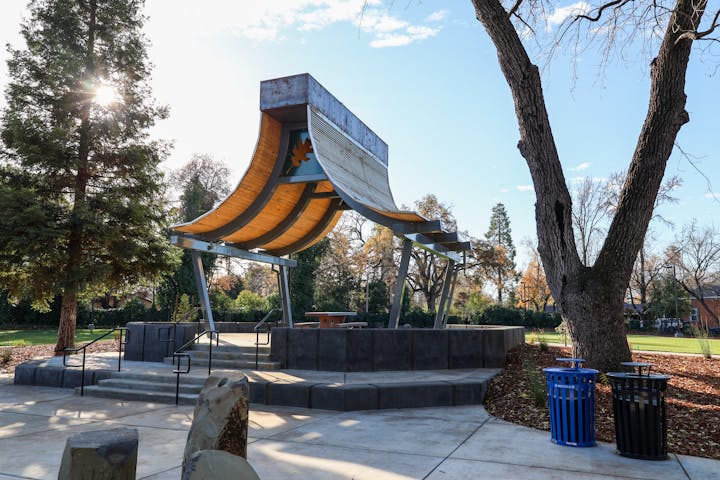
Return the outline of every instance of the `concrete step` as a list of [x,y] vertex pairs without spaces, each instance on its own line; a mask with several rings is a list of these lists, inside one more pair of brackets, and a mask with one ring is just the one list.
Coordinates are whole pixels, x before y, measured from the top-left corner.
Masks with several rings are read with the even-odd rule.
[[[217,352],[249,353],[254,355],[256,350],[254,345],[223,345],[222,343],[219,345],[213,345],[213,355]],[[190,351],[208,351],[209,347],[208,344],[196,344],[191,345]],[[270,345],[262,345],[258,347],[259,353],[264,354],[270,354]]]
[[[213,369],[253,370],[256,370],[256,365],[254,358],[251,360],[234,360],[216,359],[213,353],[212,365]],[[259,359],[257,366],[257,370],[276,370],[280,369],[280,363],[263,359]],[[208,358],[195,358],[191,357],[191,373],[196,368],[208,367]],[[163,361],[171,366],[173,363],[173,357],[165,357]],[[182,364],[184,366],[186,364],[184,360]]]
[[[113,379],[118,379],[140,381],[148,382],[152,383],[171,384],[174,386],[176,382],[176,375],[172,373],[172,369],[169,368],[168,373],[160,374],[126,371],[112,372],[111,377]],[[206,377],[201,371],[199,375],[185,374],[181,376],[181,383],[202,385],[205,381]]]
[[[213,350],[212,355],[214,360],[228,360],[255,361],[255,352],[249,353],[250,352],[245,352],[217,351]],[[202,350],[198,351],[194,350],[186,351],[192,358],[193,362],[198,359],[207,359],[209,356],[209,351]],[[260,352],[258,355],[259,360],[269,361],[269,353]]]
[[[175,404],[175,393],[152,390],[132,389],[109,387],[98,385],[84,387],[84,395],[89,396],[118,399],[123,400]],[[180,393],[178,398],[179,404],[192,405],[196,403],[198,395],[195,393]],[[80,389],[76,387],[76,393],[79,394]]]
[[[99,381],[97,385],[102,387],[115,388],[130,390],[139,390],[161,392],[170,392],[174,394],[176,387],[174,383],[155,382],[140,380],[116,378],[112,378]],[[203,387],[203,383],[188,383],[186,378],[181,375],[179,391],[183,393],[198,394]]]

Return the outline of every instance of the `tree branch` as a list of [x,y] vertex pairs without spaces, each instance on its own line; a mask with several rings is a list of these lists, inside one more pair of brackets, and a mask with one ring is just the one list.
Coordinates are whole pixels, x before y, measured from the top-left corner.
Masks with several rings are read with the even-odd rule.
[[690,120],[685,108],[686,98],[685,90],[686,74],[691,51],[692,41],[676,43],[677,38],[685,31],[695,30],[700,21],[706,0],[695,2],[678,0],[657,55],[651,65],[651,85],[648,110],[618,203],[618,207],[595,265],[604,273],[617,272],[621,279],[629,279],[634,260],[643,243],[655,201],[661,185],[666,166],[680,128]]
[[604,11],[609,8],[615,6],[616,10],[621,8],[632,0],[614,0],[600,6],[597,10],[597,14],[594,18],[584,14],[576,16],[576,19],[584,19],[593,22],[597,22],[601,17]]
[[[515,4],[513,6],[508,12],[508,18],[509,18],[516,14],[523,1],[524,0],[516,0]],[[519,15],[518,18],[520,18]]]

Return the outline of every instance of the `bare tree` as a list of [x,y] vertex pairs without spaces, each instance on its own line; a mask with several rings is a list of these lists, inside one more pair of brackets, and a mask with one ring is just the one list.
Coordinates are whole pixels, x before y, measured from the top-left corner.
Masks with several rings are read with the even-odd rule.
[[[420,293],[425,300],[429,311],[434,313],[436,306],[436,302],[442,292],[442,283],[447,267],[447,262],[430,252],[421,248],[413,248],[410,267],[407,278],[407,283],[413,293]],[[456,230],[457,224],[454,216],[451,211],[451,207],[439,201],[435,195],[428,194],[415,203],[416,211],[427,218],[440,219],[447,228],[452,231]]]
[[674,246],[667,250],[668,261],[676,266],[680,273],[677,280],[679,285],[693,297],[697,299],[703,309],[716,323],[718,322],[718,317],[706,302],[706,295],[714,291],[720,281],[720,232],[713,226],[699,227],[695,218],[691,223],[684,227]]
[[518,21],[519,28],[532,31],[531,17],[539,15],[548,4],[540,0],[512,0],[506,9],[501,0],[473,0],[476,15],[495,45],[500,66],[511,90],[520,132],[518,147],[529,167],[536,195],[536,225],[540,252],[553,298],[559,303],[578,355],[584,357],[591,366],[604,370],[617,368],[620,362],[631,358],[625,335],[623,304],[634,261],[643,243],[668,160],[680,128],[690,120],[686,109],[685,78],[693,44],[696,40],[708,38],[718,25],[718,14],[714,15],[710,24],[701,24],[707,0],[667,2],[618,0],[590,5],[569,18],[561,28],[561,40],[575,34],[579,45],[581,39],[605,39],[608,51],[632,41],[634,37],[646,39],[661,31],[659,46],[650,67],[649,106],[607,236],[592,267],[585,266],[578,254],[572,226],[572,202],[564,176],[545,103],[539,69],[532,62],[512,21]]
[[662,258],[658,255],[653,253],[649,250],[646,242],[640,250],[635,262],[628,289],[628,299],[633,308],[642,320],[648,320],[648,312],[652,307],[656,299],[651,294],[654,284],[662,275],[665,265]]
[[601,180],[597,180],[590,177],[584,177],[572,190],[572,198],[573,206],[572,213],[573,225],[576,235],[576,241],[582,263],[587,266],[594,262],[601,243],[601,237],[605,231],[604,223],[610,213],[609,195],[607,185]]

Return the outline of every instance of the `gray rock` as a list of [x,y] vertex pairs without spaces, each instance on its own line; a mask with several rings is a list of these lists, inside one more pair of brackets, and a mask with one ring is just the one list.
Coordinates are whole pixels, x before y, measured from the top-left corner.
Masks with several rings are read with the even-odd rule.
[[203,450],[221,450],[245,458],[247,457],[248,409],[249,385],[247,378],[243,374],[236,377],[226,377],[210,376],[207,380],[200,393],[194,413],[193,421],[188,436],[183,461],[183,472],[194,453]]
[[182,480],[214,480],[223,479],[246,480],[259,480],[259,477],[250,464],[242,457],[218,450],[201,450],[193,454],[188,461],[182,476]]
[[68,437],[62,459],[58,480],[134,480],[136,476],[138,445],[138,430],[127,428],[116,428],[118,429],[84,432]]

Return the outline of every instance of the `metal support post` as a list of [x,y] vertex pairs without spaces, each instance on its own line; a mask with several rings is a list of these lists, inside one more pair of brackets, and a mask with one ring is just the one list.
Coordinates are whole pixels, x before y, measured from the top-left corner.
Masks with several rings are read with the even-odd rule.
[[192,251],[191,254],[194,274],[204,320],[205,324],[205,329],[211,331],[215,331],[208,291],[200,252],[196,251]]
[[455,288],[457,284],[457,280],[459,273],[459,271],[456,265],[452,279],[451,283],[451,287],[442,321],[442,327],[440,328],[445,328],[449,314],[453,299],[454,295]]
[[403,242],[403,246],[400,266],[393,290],[393,302],[389,318],[388,328],[394,329],[398,327],[402,303],[402,299],[405,286],[405,280],[407,275],[412,248],[412,241],[406,238]]
[[289,293],[289,283],[288,279],[289,267],[284,265],[280,265],[278,272],[279,292],[282,310],[283,320],[288,326],[292,328],[294,327],[291,308],[291,303]]
[[447,268],[446,269],[440,301],[436,315],[434,325],[434,329],[442,329],[443,327],[442,323],[445,313],[447,299],[454,274],[454,270],[455,262],[452,260],[448,260]]

